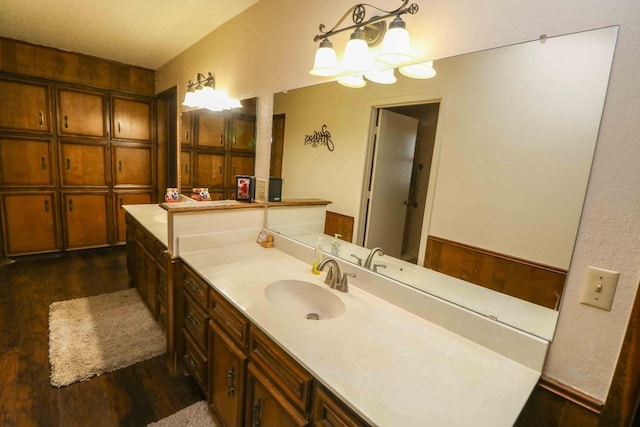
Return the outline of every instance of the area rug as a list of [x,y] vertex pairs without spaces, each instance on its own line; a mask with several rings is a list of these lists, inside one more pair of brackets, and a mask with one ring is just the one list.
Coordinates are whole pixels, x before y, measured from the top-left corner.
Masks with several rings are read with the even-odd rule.
[[135,288],[90,297],[52,303],[49,308],[49,360],[51,368],[50,382],[53,386],[61,387],[105,373],[113,371],[162,354],[166,351],[166,340],[164,332],[155,320]]
[[154,423],[149,424],[148,427],[216,427],[216,425],[212,418],[206,401],[200,401],[196,403]]

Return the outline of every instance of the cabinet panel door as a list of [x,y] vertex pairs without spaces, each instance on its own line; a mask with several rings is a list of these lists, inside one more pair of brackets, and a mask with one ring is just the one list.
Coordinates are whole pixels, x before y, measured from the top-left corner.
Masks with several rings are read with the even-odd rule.
[[51,163],[53,158],[52,143],[50,140],[23,139],[12,138],[0,138],[0,186],[23,186],[27,185],[40,186],[50,186],[54,185],[54,177],[53,168]]
[[55,213],[57,205],[54,192],[40,192],[28,193],[24,192],[19,194],[2,193],[2,215],[4,236],[5,254],[7,256],[56,251],[60,249],[57,237],[57,222]]
[[60,164],[61,186],[95,186],[106,187],[109,183],[109,177],[108,148],[106,144],[87,144],[71,142],[61,142],[60,147]]
[[289,427],[300,427],[308,425],[308,420],[289,403],[286,399],[260,371],[250,362],[248,366],[247,389],[247,400],[245,413],[246,425]]
[[256,138],[255,119],[236,118],[231,119],[231,148],[233,149],[255,151],[256,145]]
[[180,154],[180,173],[181,184],[182,188],[187,189],[192,186],[192,180],[191,178],[192,172],[191,151],[182,151]]
[[245,384],[247,357],[230,340],[214,321],[209,321],[209,359],[210,363],[209,376],[209,398],[211,406],[226,427],[236,426],[241,427],[243,423]]
[[109,230],[107,218],[108,218],[108,193],[63,193],[63,215],[65,226],[64,231],[66,246],[67,249],[74,249],[104,246],[109,244],[108,234]]
[[112,138],[117,139],[126,139],[142,141],[151,141],[151,104],[146,101],[112,97]]
[[196,159],[196,173],[194,177],[194,187],[201,187],[220,186],[224,185],[224,167],[225,155],[223,154],[195,153]]
[[192,131],[193,115],[195,113],[189,112],[184,112],[180,114],[180,134],[179,132],[180,138],[180,143],[183,145],[191,145],[193,142],[193,135]]
[[225,118],[223,115],[211,112],[198,112],[198,129],[196,143],[198,146],[205,147],[225,148]]
[[62,135],[78,135],[100,137],[106,137],[105,106],[106,102],[106,98],[104,94],[78,91],[67,89],[59,89],[57,93],[58,95],[58,133]]
[[134,185],[151,186],[152,182],[152,151],[150,147],[141,147],[119,146],[113,145],[113,166],[114,186],[123,185]]
[[45,84],[27,83],[9,80],[0,80],[0,123],[0,129],[47,133],[51,133],[50,112],[49,86]]
[[235,184],[235,179],[236,175],[254,175],[254,166],[255,162],[254,157],[235,155],[231,155],[231,164],[229,182]]
[[127,227],[125,219],[126,212],[122,205],[139,204],[148,204],[152,203],[152,192],[140,192],[132,193],[114,192],[114,211],[116,214],[116,243],[118,244],[126,242],[127,236]]

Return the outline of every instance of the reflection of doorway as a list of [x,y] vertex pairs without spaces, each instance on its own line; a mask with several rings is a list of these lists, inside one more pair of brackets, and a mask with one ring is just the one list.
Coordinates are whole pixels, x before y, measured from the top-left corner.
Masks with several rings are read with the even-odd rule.
[[[379,135],[380,126],[376,126],[377,131],[372,137],[372,155],[371,168],[368,173],[369,181],[369,195],[366,203],[367,211],[364,218],[363,244],[368,247],[381,246],[388,254],[418,264],[418,258],[429,178],[433,153],[440,102],[433,103],[388,107],[376,109],[374,116],[378,121],[381,113],[387,112],[417,119],[417,130],[415,140],[415,149],[411,151],[409,161],[404,163],[404,170],[399,173],[405,180],[404,186],[396,188],[396,201],[384,194],[386,185],[376,187],[376,178],[380,184],[379,171],[384,171],[389,168],[393,170],[393,163],[398,164],[396,156],[388,153],[398,153],[399,147],[393,145],[404,131],[400,130],[397,135]],[[395,211],[395,217],[400,216],[401,225],[391,225],[389,210]],[[390,147],[383,147],[384,143],[391,143]],[[391,175],[397,175],[398,170]],[[389,140],[384,141],[381,137]],[[381,178],[386,180],[391,178]]]

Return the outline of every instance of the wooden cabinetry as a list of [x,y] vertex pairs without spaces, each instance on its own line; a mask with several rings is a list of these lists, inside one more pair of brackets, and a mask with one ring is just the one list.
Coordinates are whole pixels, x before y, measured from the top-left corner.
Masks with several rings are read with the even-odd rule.
[[2,78],[0,81],[0,105],[0,130],[15,131],[22,131],[40,133],[52,133],[51,118],[50,85],[45,83],[28,82]]
[[[195,187],[207,187],[213,200],[230,199],[235,198],[235,175],[254,175],[256,139],[255,115],[248,115],[247,111],[239,112],[224,112],[195,111],[181,114],[181,151],[180,170],[182,191],[186,193]],[[192,129],[191,135],[187,130]],[[193,138],[188,137],[193,134]]]
[[113,162],[112,166],[114,179],[113,180],[114,187],[125,186],[138,186],[151,187],[153,182],[153,152],[151,147],[141,146],[134,146],[114,145],[112,150],[113,152]]
[[73,140],[71,141],[60,141],[59,148],[60,153],[59,158],[60,183],[62,187],[75,187],[79,186],[102,187],[106,187],[110,184],[109,149],[106,142],[89,142]]
[[27,193],[21,193],[9,192],[1,194],[1,198],[4,250],[7,257],[26,253],[38,253],[55,251],[61,249],[58,238],[57,205],[55,191],[35,191]]
[[143,204],[149,204],[152,202],[153,196],[151,191],[142,191],[138,192],[130,191],[115,191],[113,194],[113,207],[115,214],[115,229],[116,243],[125,243],[127,238],[126,212],[123,207],[123,205]]
[[127,98],[116,96],[112,96],[111,101],[112,110],[111,133],[113,139],[133,140],[147,142],[152,142],[152,108],[149,101]]
[[35,186],[39,187],[46,186],[55,186],[55,181],[54,172],[55,166],[52,162],[53,156],[53,142],[49,139],[22,138],[8,137],[0,137],[0,186],[5,187]]
[[313,411],[312,426],[335,427],[366,427],[369,425],[347,407],[322,386],[317,385],[313,403]]
[[184,313],[181,317],[184,342],[184,349],[182,359],[186,369],[195,379],[206,394],[208,386],[207,369],[207,360],[208,331],[207,326],[209,318],[206,308],[208,304],[209,287],[200,277],[185,266],[183,278]]
[[107,102],[106,94],[59,87],[57,91],[57,96],[58,108],[57,113],[58,133],[61,135],[73,135],[106,138],[107,135],[105,107]]
[[108,218],[108,193],[104,192],[63,192],[62,195],[64,241],[66,248],[73,249],[90,248],[110,245],[109,234],[110,228]]

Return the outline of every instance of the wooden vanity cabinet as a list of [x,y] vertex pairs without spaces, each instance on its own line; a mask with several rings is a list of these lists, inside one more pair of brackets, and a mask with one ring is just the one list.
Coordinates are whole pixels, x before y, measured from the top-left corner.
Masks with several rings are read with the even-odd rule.
[[52,133],[51,118],[50,85],[45,83],[39,83],[28,81],[22,81],[2,78],[0,81],[0,105],[0,130],[36,133],[44,133],[48,134]]
[[207,368],[208,329],[209,316],[207,310],[209,294],[209,286],[194,272],[184,265],[182,286],[183,292],[182,310],[180,316],[180,322],[182,327],[183,349],[182,359],[185,369],[194,377],[204,393],[207,393],[208,385]]
[[315,389],[315,394],[313,400],[313,409],[312,426],[325,427],[369,427],[368,423],[364,422],[361,418],[335,397],[322,385],[317,385]]

